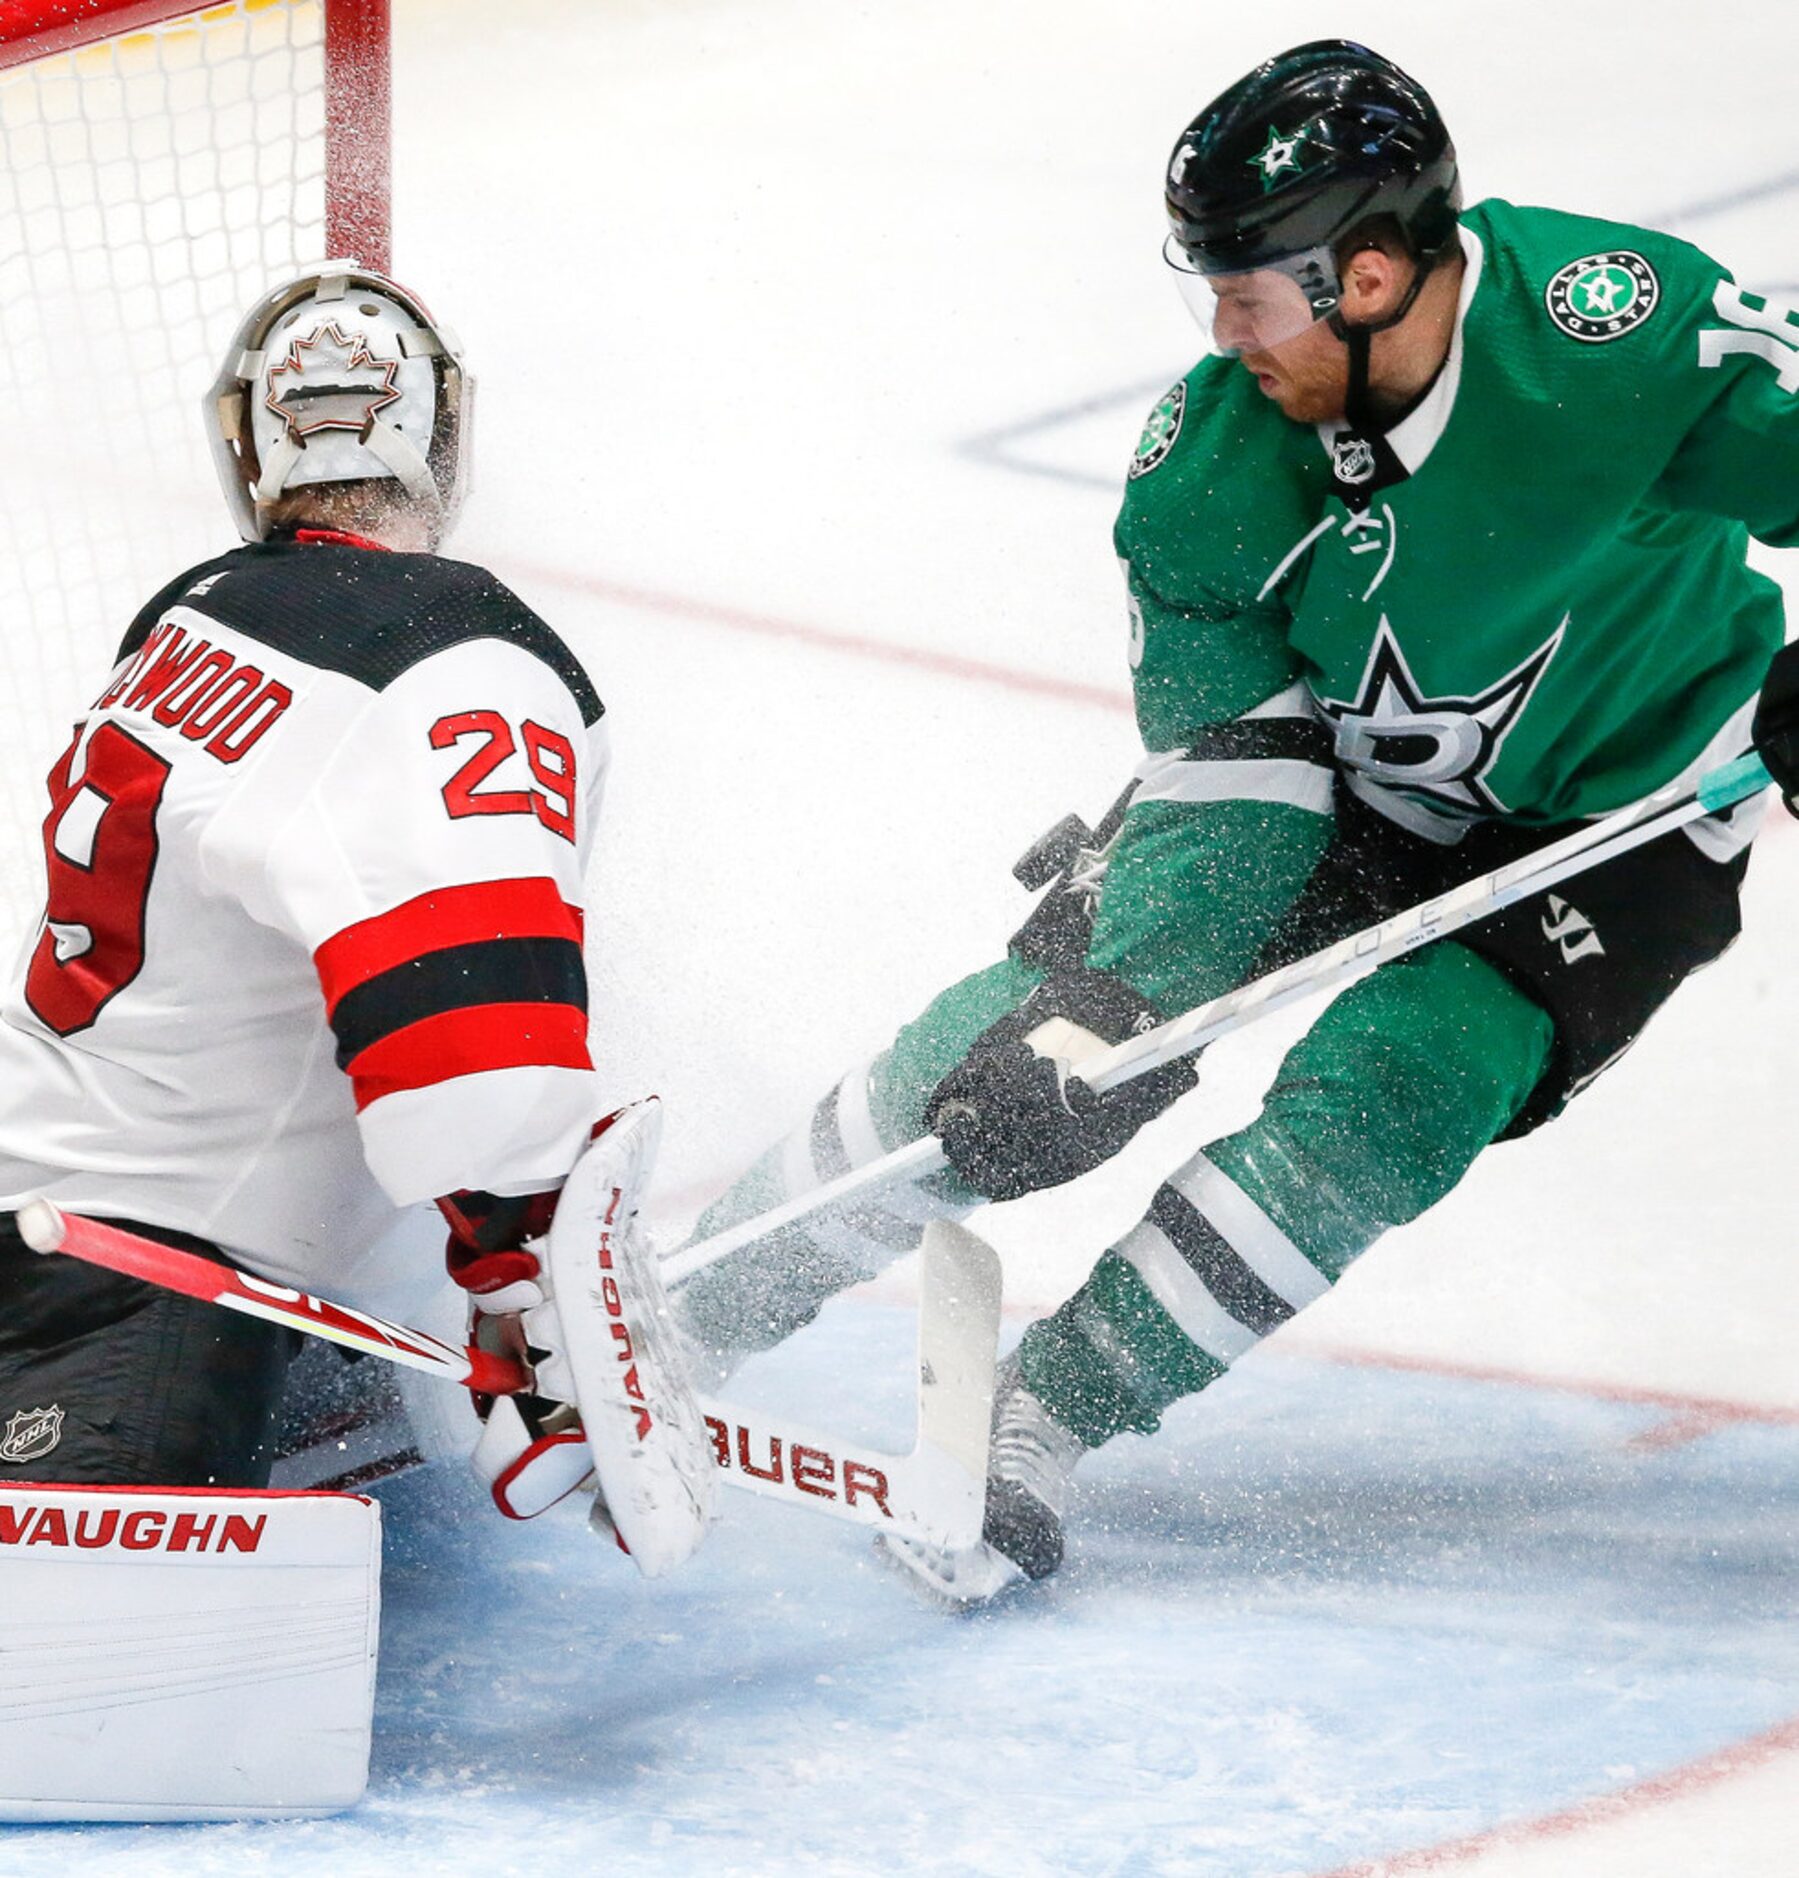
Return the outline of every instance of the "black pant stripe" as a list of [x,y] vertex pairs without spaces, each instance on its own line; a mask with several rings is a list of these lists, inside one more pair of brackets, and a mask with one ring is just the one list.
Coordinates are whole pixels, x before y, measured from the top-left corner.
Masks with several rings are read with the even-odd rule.
[[1299,760],[1329,767],[1333,748],[1331,733],[1323,723],[1306,718],[1243,719],[1202,727],[1185,753],[1187,760],[1206,762],[1261,760]]
[[843,1139],[838,1117],[839,1087],[834,1085],[816,1106],[811,1122],[810,1137],[811,1159],[820,1184],[825,1184],[850,1171],[851,1161]]
[[1294,1307],[1268,1287],[1187,1198],[1169,1185],[1159,1188],[1149,1209],[1148,1219],[1164,1234],[1220,1306],[1257,1336],[1266,1335],[1294,1315]]

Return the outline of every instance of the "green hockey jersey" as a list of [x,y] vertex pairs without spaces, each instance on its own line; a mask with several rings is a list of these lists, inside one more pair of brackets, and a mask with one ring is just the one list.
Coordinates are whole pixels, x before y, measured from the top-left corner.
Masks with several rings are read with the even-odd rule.
[[[1115,540],[1129,579],[1137,714],[1150,752],[1174,751],[1298,684],[1333,732],[1335,761],[1357,790],[1406,826],[1449,840],[1475,815],[1551,823],[1609,811],[1746,746],[1747,712],[1784,627],[1779,589],[1744,564],[1748,535],[1778,546],[1799,542],[1799,313],[1738,287],[1721,267],[1689,244],[1640,228],[1489,200],[1463,215],[1464,280],[1452,348],[1436,384],[1387,440],[1407,473],[1349,507],[1332,472],[1337,433],[1289,421],[1236,362],[1206,358],[1157,407],[1134,460]],[[1372,463],[1339,464],[1349,482]]]

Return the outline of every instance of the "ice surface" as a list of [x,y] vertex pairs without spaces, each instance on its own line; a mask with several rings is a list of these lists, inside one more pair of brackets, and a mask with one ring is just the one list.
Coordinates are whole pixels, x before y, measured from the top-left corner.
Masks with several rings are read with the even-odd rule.
[[[504,1530],[457,1479],[414,1476],[388,1490],[387,1615],[373,1792],[357,1815],[306,1825],[14,1832],[0,1859],[9,1875],[46,1878],[91,1854],[110,1872],[441,1870],[671,1872],[1169,1873],[1220,1878],[1322,1872],[1382,1846],[1436,1843],[1640,1781],[1785,1722],[1799,1692],[1799,1636],[1792,1624],[1799,1427],[1753,1424],[1670,1450],[1633,1450],[1655,1411],[1511,1386],[1282,1357],[1270,1347],[1171,1420],[1160,1441],[1127,1440],[1097,1458],[1079,1499],[1070,1563],[1037,1595],[961,1620],[922,1608],[849,1530],[742,1500],[686,1572],[649,1585],[575,1524]],[[762,1393],[897,1446],[903,1437],[911,1313],[869,1300],[840,1305],[760,1375]]]
[[[1096,814],[1134,760],[1110,523],[1117,480],[1154,392],[1189,364],[1194,336],[1158,262],[1160,166],[1175,132],[1214,89],[1273,49],[1324,33],[1363,33],[1425,79],[1454,124],[1472,191],[1672,223],[1755,282],[1799,284],[1790,89],[1799,31],[1789,8],[1273,5],[1230,12],[1152,0],[843,5],[840,0],[399,0],[397,266],[463,334],[482,379],[478,488],[459,552],[488,561],[582,647],[613,712],[619,758],[593,913],[597,1027],[614,1096],[659,1087],[671,1112],[659,1215],[675,1224],[778,1125],[952,976],[993,956],[1024,908],[1008,863],[1067,808]],[[1099,1456],[1075,1515],[1068,1570],[1032,1600],[959,1622],[923,1610],[839,1528],[740,1500],[690,1572],[649,1586],[575,1529],[502,1529],[448,1478],[391,1490],[385,1670],[371,1803],[350,1819],[299,1826],[12,1833],[0,1841],[4,1872],[488,1871],[1322,1874],[1385,1856],[1394,1872],[1785,1875],[1799,1802],[1799,1399],[1793,1166],[1799,835],[1778,824],[1754,858],[1744,938],[1555,1129],[1492,1153],[1434,1215],[1381,1243],[1332,1296],[1165,1428]],[[1217,1051],[1205,1087],[1084,1188],[989,1212],[1017,1322],[1065,1294],[1184,1148],[1245,1116],[1298,1016]],[[903,1271],[758,1367],[769,1395],[898,1439],[910,1324]],[[1087,688],[1056,697],[952,669],[959,658]]]

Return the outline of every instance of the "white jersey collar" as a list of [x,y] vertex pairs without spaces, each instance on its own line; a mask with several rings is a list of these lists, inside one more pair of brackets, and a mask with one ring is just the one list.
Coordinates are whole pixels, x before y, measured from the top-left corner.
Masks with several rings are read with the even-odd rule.
[[[1456,229],[1466,263],[1448,353],[1442,370],[1419,405],[1384,436],[1386,442],[1409,474],[1416,474],[1447,427],[1458,389],[1463,356],[1465,318],[1481,277],[1484,249],[1478,237],[1464,223]],[[1318,426],[1319,439],[1329,454],[1337,436],[1348,428],[1346,424],[1332,423]]]

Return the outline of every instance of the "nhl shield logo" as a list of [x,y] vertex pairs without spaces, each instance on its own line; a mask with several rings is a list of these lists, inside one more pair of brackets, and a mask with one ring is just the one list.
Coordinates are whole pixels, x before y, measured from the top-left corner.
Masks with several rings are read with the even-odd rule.
[[1651,264],[1641,255],[1627,250],[1585,256],[1559,269],[1546,288],[1545,303],[1551,320],[1561,331],[1582,342],[1595,344],[1617,339],[1648,320],[1661,298],[1659,280]]
[[1358,435],[1350,435],[1339,439],[1333,446],[1334,475],[1342,483],[1353,486],[1362,484],[1372,479],[1376,472],[1376,457],[1372,446],[1368,440]]
[[0,1437],[0,1462],[22,1465],[50,1453],[59,1444],[64,1420],[64,1410],[54,1403],[49,1406],[18,1411],[7,1422],[4,1435]]

